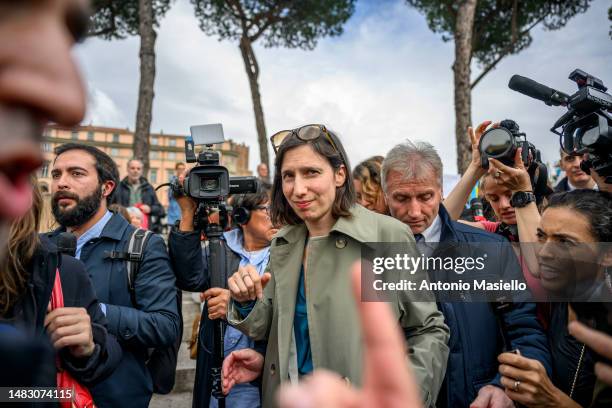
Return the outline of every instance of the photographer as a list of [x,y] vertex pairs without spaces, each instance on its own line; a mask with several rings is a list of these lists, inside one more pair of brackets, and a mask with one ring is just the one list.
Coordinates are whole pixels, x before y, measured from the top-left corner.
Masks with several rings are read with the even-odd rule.
[[[208,246],[202,247],[200,241],[201,231],[194,231],[194,214],[198,203],[188,196],[181,196],[176,198],[181,210],[179,229],[173,228],[169,236],[169,246],[170,258],[177,277],[177,285],[180,289],[199,292],[204,290],[203,296],[206,300],[206,317],[199,332],[199,342],[194,399],[194,407],[208,407],[210,398],[216,402],[210,394],[210,371],[212,364],[212,355],[205,350],[212,350],[212,319],[225,319],[230,295],[229,290],[211,287],[210,279]],[[268,193],[261,190],[253,194],[235,195],[233,202],[233,221],[238,227],[224,233],[221,240],[225,255],[225,276],[229,277],[241,267],[249,269],[251,273],[261,276],[268,264],[271,238],[276,233],[269,216],[270,199]],[[247,383],[234,386],[226,399],[227,407],[258,407],[260,403],[259,389],[255,385]],[[254,341],[234,328],[227,327],[224,339],[225,348],[224,355],[226,356],[233,351],[254,347]]]
[[[508,166],[495,159],[489,158],[489,170],[482,168],[479,144],[486,129],[491,125],[492,121],[484,121],[476,129],[468,128],[472,149],[472,159],[468,168],[459,182],[445,200],[443,204],[448,211],[452,219],[458,220],[471,192],[480,179],[480,187],[485,199],[490,203],[496,218],[496,222],[486,221],[472,222],[460,220],[459,222],[465,223],[477,228],[502,235],[512,242],[533,243],[537,242],[536,227],[541,219],[536,203],[531,178],[521,158],[522,148],[517,149],[514,156],[514,167]],[[533,294],[539,297],[544,294],[538,280],[532,275],[538,270],[532,243],[521,247],[520,258],[525,280]],[[528,200],[512,199],[514,195]],[[492,126],[499,127],[499,123]]]
[[[609,194],[590,190],[577,190],[551,196],[548,206],[543,212],[537,231],[540,246],[537,255],[540,266],[542,286],[552,295],[563,296],[568,300],[576,298],[575,288],[595,287],[591,292],[604,299],[610,299],[612,289],[605,275],[610,263],[610,254],[597,252],[597,243],[608,242],[612,239],[612,198]],[[567,302],[550,303],[548,326],[548,337],[552,356],[553,370],[549,378],[540,363],[513,353],[505,353],[499,356],[502,383],[506,388],[507,395],[515,401],[528,407],[562,406],[567,407],[608,406],[596,399],[592,401],[595,388],[594,355],[585,342],[599,339],[589,339],[589,332],[578,325],[573,327],[582,336],[579,342],[568,333],[568,323],[581,317]],[[605,366],[598,369],[605,374]]]

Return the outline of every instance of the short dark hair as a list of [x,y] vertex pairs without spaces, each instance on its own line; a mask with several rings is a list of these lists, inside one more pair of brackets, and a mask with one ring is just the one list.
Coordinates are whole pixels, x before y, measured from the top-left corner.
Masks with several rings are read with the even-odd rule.
[[93,146],[77,143],[67,143],[57,146],[54,150],[56,156],[55,161],[59,155],[68,151],[75,150],[80,150],[90,154],[95,159],[95,165],[98,176],[99,184],[108,181],[114,181],[115,187],[107,198],[107,204],[111,202],[119,180],[119,172],[116,164],[111,157],[99,149]]
[[336,219],[340,217],[351,217],[350,208],[355,204],[356,196],[348,157],[339,139],[335,133],[328,130],[329,135],[337,148],[337,151],[327,138],[322,135],[314,140],[308,141],[304,141],[293,135],[286,138],[279,147],[275,160],[275,171],[272,189],[272,196],[271,217],[274,225],[296,225],[304,222],[293,210],[284,196],[282,188],[282,176],[281,171],[284,155],[291,149],[304,145],[310,145],[314,151],[326,159],[334,171],[337,171],[343,164],[346,169],[346,176],[345,183],[336,189],[336,195],[335,200],[332,206],[332,216]]
[[544,209],[553,208],[566,207],[575,210],[584,216],[589,220],[591,231],[599,242],[612,242],[612,194],[600,191],[587,189],[579,189],[571,191],[553,194],[548,199],[548,206]]
[[233,196],[232,201],[232,207],[235,208],[239,207],[243,207],[249,210],[252,210],[256,207],[266,202],[270,201],[270,197],[267,191],[260,187],[256,193],[244,194],[237,194]]

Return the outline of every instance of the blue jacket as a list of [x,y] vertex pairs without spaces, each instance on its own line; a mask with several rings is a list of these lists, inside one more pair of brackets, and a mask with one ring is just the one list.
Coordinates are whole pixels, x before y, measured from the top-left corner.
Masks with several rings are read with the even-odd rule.
[[[501,386],[497,357],[503,350],[503,344],[500,325],[491,305],[487,303],[450,303],[444,302],[439,305],[450,330],[449,348],[450,352],[445,379],[437,401],[437,407],[459,408],[466,407],[475,399],[480,388],[489,384]],[[536,305],[532,303],[514,303],[512,307],[504,313],[503,317],[512,349],[519,349],[523,356],[538,360],[543,364],[550,377],[551,369],[551,359],[546,334],[536,318]],[[441,204],[439,214],[443,224],[441,233],[440,242],[449,243],[480,243],[491,244],[508,242],[502,237],[452,220]],[[493,245],[501,251],[488,259],[497,260],[500,269],[507,270],[508,260],[514,260],[515,256],[509,245]]]
[[[124,251],[134,229],[121,215],[113,214],[101,233],[100,237],[89,241],[82,247],[80,260],[85,264],[87,271],[100,302],[106,305],[106,316],[108,323],[109,332],[116,336],[123,350],[123,358],[114,373],[107,379],[91,388],[92,393],[99,408],[129,406],[133,408],[148,407],[153,391],[152,380],[145,363],[148,356],[148,349],[172,345],[179,335],[180,323],[174,274],[171,268],[165,245],[160,236],[152,235],[144,250],[144,255],[135,284],[135,295],[136,305],[132,304],[127,280],[126,261],[107,257],[110,251]],[[54,239],[63,229],[59,229],[49,234],[50,239]]]

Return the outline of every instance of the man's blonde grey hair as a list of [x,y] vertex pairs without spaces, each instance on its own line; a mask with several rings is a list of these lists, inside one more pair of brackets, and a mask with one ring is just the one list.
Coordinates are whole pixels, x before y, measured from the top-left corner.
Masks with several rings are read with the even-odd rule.
[[440,157],[434,147],[429,143],[422,141],[413,142],[407,139],[406,141],[392,148],[387,154],[383,162],[381,182],[384,191],[387,192],[387,180],[388,174],[392,171],[400,172],[405,180],[412,180],[421,181],[426,180],[430,171],[432,170],[441,188],[443,184],[443,165]]

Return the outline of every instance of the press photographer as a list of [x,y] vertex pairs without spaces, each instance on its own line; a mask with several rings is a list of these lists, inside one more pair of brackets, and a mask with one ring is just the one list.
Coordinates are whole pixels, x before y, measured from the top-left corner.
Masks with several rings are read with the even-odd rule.
[[[468,168],[459,182],[444,201],[444,205],[453,219],[458,219],[474,186],[480,181],[480,189],[495,214],[496,221],[483,220],[475,222],[460,221],[481,229],[501,235],[512,242],[537,243],[536,227],[541,219],[536,202],[540,202],[551,192],[546,183],[547,177],[545,166],[541,163],[537,149],[527,141],[525,133],[519,133],[519,125],[509,119],[485,129],[493,123],[489,120],[482,123],[475,129],[469,128],[468,132],[472,147],[472,159]],[[534,296],[541,298],[545,294],[538,280],[533,276],[537,268],[533,244],[528,244],[515,248],[520,260],[524,278]]]
[[[211,150],[213,139],[209,138],[203,141],[208,146],[195,158],[193,142],[187,141],[187,162],[198,161],[199,165],[186,174],[179,176],[178,185],[172,186],[181,214],[178,228],[173,228],[169,236],[169,248],[170,258],[177,277],[177,286],[182,290],[202,292],[206,303],[200,321],[198,344],[196,376],[194,391],[194,407],[208,408],[212,397],[213,407],[217,405],[216,396],[212,393],[215,370],[220,368],[219,356],[210,352],[224,343],[223,357],[236,350],[255,347],[255,342],[234,328],[222,325],[223,341],[218,343],[215,324],[225,319],[230,296],[226,286],[227,278],[237,271],[251,274],[254,280],[263,274],[268,262],[270,241],[276,231],[271,222],[269,214],[270,199],[266,190],[259,190],[249,193],[256,184],[249,178],[238,179],[247,183],[233,198],[233,209],[229,215],[224,203],[235,179],[229,177],[227,169],[219,165],[218,153]],[[237,385],[225,399],[228,407],[257,407],[261,404],[258,386],[249,383]],[[215,128],[192,127],[192,134],[199,138],[198,130],[210,134]],[[234,229],[223,231],[228,224],[230,215]],[[218,218],[218,223],[208,219],[214,213]],[[201,240],[203,232],[205,241],[202,247]]]

